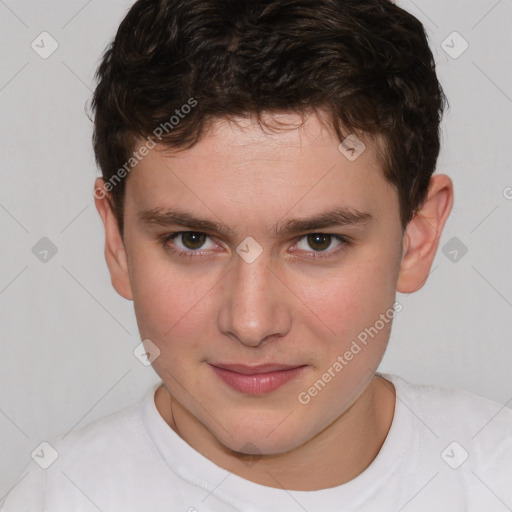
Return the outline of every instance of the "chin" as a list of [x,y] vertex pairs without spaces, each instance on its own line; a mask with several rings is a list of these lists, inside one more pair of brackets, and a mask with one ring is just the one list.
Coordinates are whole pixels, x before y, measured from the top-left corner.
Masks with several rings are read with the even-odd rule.
[[288,422],[280,418],[274,422],[273,426],[269,427],[267,421],[263,424],[257,424],[253,421],[251,425],[231,423],[231,427],[229,433],[221,428],[220,433],[216,427],[214,434],[219,442],[232,451],[252,455],[275,455],[285,453],[294,449],[305,443],[308,439],[304,435],[304,430],[297,428],[297,422],[291,422],[287,425]]

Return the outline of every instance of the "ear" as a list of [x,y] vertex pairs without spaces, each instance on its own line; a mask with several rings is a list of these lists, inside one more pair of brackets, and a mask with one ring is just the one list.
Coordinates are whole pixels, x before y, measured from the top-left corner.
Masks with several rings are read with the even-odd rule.
[[453,183],[449,177],[441,174],[433,176],[430,181],[427,198],[416,214],[407,225],[404,235],[402,257],[397,284],[397,290],[402,293],[413,293],[422,287],[426,281],[437,250],[442,231],[452,208],[453,200]]
[[121,296],[128,300],[132,300],[133,298],[129,276],[125,247],[119,229],[118,223],[113,208],[112,198],[109,193],[105,188],[105,183],[103,179],[97,178],[95,182],[94,191],[95,204],[104,226],[105,232],[105,257],[111,277],[111,281],[114,288]]

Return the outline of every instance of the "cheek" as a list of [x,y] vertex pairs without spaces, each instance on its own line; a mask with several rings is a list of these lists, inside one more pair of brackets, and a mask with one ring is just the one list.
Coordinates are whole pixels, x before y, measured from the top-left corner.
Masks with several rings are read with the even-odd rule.
[[192,287],[190,281],[169,267],[166,273],[158,272],[154,268],[139,272],[137,277],[138,281],[137,291],[134,295],[134,306],[138,326],[142,339],[149,339],[160,349],[160,355],[152,363],[153,369],[170,387],[177,396],[181,395],[175,383],[175,379],[179,382],[188,382],[187,386],[200,386],[200,375],[194,370],[202,353],[201,341],[212,335],[205,332],[205,325],[212,325],[205,321],[208,315],[206,311],[208,304],[205,295],[211,287],[195,282]]
[[[348,408],[366,387],[380,363],[387,345],[395,312],[392,308],[395,296],[392,281],[389,276],[391,261],[369,260],[357,267],[352,266],[349,271],[341,273],[330,281],[329,287],[315,288],[316,297],[318,301],[315,311],[321,319],[331,330],[329,336],[323,338],[323,349],[320,356],[316,360],[316,376],[300,390],[302,394],[296,397],[301,405],[307,402],[308,406],[317,411],[310,414],[319,418],[318,427],[322,427],[326,417],[321,411],[330,411],[327,417],[328,422],[334,420],[340,410]],[[319,320],[310,314],[310,322],[318,324]]]
[[206,314],[205,309],[208,303],[208,295],[213,293],[211,280],[199,275],[195,277],[186,272],[180,271],[179,267],[154,256],[137,255],[133,259],[133,267],[131,275],[134,298],[134,308],[141,336],[151,339],[161,349],[177,340],[193,340],[199,325],[203,324]]
[[375,323],[384,312],[393,304],[395,297],[394,279],[390,276],[395,273],[391,261],[378,260],[372,257],[360,264],[348,266],[323,280],[321,286],[317,283],[310,283],[308,290],[304,289],[303,294],[307,299],[306,303],[317,316],[321,320],[328,326],[337,339],[350,339],[363,329]]
[[[313,407],[326,407],[335,396],[347,406],[352,402],[365,387],[380,363],[386,348],[395,314],[392,308],[395,298],[394,279],[389,276],[396,272],[395,257],[393,251],[383,248],[379,251],[375,245],[362,250],[328,279],[323,280],[323,286],[311,285],[309,296],[311,307],[315,314],[309,314],[307,318],[310,325],[319,326],[327,325],[330,331],[320,327],[316,335],[317,345],[322,345],[322,349],[316,352],[315,363],[320,382],[318,386],[311,389],[312,396],[305,389],[307,397],[316,396]],[[307,384],[315,387],[315,381]],[[321,391],[326,386],[325,392]]]

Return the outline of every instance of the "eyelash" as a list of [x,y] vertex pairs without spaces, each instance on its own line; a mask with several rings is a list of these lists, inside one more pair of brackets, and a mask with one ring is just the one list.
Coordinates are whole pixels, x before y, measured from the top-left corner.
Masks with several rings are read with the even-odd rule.
[[[159,243],[165,248],[179,256],[190,257],[206,257],[210,255],[211,250],[207,251],[193,250],[185,251],[178,248],[173,244],[168,243],[183,234],[193,233],[199,235],[206,235],[209,239],[210,237],[205,233],[193,231],[179,231],[177,232],[168,233],[159,237]],[[342,244],[333,250],[308,252],[308,254],[313,254],[313,256],[306,256],[306,258],[316,259],[333,257],[346,248],[351,245],[351,241],[346,237],[342,235],[318,232],[314,232],[301,236],[299,240],[312,235],[320,235],[330,237],[339,241]]]

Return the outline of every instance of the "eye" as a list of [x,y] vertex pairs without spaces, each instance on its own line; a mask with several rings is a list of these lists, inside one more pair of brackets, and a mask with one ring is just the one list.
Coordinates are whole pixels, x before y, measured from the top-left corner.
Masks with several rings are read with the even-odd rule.
[[[164,246],[168,247],[178,253],[188,253],[192,255],[200,249],[209,250],[213,249],[217,246],[211,241],[210,246],[203,247],[206,241],[210,237],[204,233],[189,231],[183,231],[167,234],[162,237],[161,242]],[[168,243],[172,241],[174,243]]]
[[[314,233],[303,236],[297,245],[298,248],[307,252],[311,252],[310,249],[315,253],[319,252],[322,253],[326,252],[330,254],[337,252],[337,248],[348,245],[348,241],[345,237],[338,235],[319,233]],[[333,242],[337,242],[334,249],[332,249],[333,245]]]

